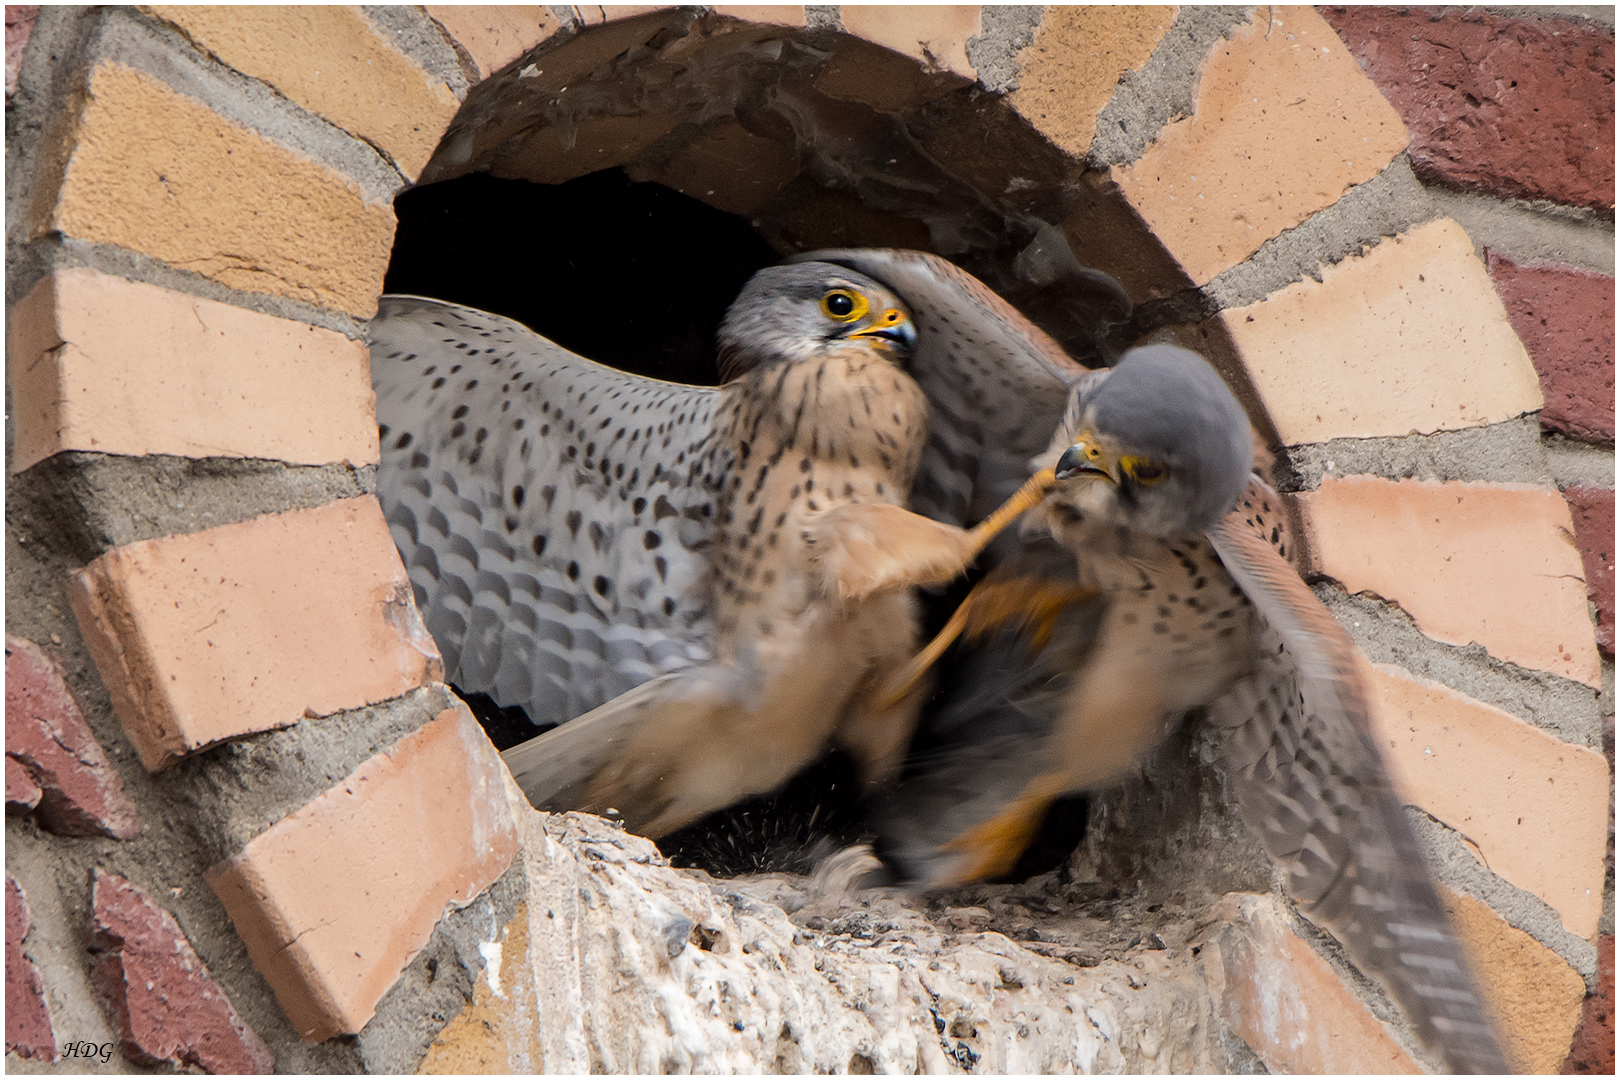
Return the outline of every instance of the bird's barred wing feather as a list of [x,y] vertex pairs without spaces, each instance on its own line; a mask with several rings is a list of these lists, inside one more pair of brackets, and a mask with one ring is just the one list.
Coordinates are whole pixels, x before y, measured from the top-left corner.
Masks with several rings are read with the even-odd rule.
[[828,262],[848,267],[882,282],[908,304],[918,329],[918,344],[909,369],[929,400],[931,411],[928,440],[909,505],[914,511],[950,524],[965,525],[981,519],[1004,502],[1029,478],[1029,459],[1045,450],[1066,406],[1070,384],[1086,372],[1055,341],[977,279],[937,256],[915,251],[875,249],[837,249],[806,253],[791,260]]
[[1449,928],[1421,852],[1370,732],[1367,694],[1359,676],[1355,645],[1275,547],[1275,496],[1256,480],[1238,506],[1208,534],[1224,564],[1264,619],[1256,670],[1211,707],[1212,718],[1227,729],[1226,743],[1241,816],[1288,873],[1294,894],[1311,917],[1331,930],[1363,972],[1381,979],[1455,1071],[1492,1073],[1507,1071],[1459,945]]
[[645,680],[704,661],[709,637],[701,555],[712,521],[710,482],[719,464],[709,434],[718,392],[641,378],[583,359],[509,320],[477,310],[423,298],[385,295],[369,333],[382,454],[379,495],[429,629],[443,653],[449,678],[465,691],[489,693],[501,706],[522,705],[535,723],[561,722],[598,706]]

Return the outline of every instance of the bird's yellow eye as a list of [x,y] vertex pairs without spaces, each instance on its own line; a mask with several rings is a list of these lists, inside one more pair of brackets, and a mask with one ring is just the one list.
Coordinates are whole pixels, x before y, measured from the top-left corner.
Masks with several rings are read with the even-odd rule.
[[847,289],[834,289],[825,294],[820,301],[821,311],[830,318],[841,323],[853,322],[866,314],[869,309],[869,304],[865,297],[858,293]]
[[1120,468],[1122,473],[1141,486],[1151,486],[1164,480],[1168,475],[1167,469],[1160,463],[1149,459],[1129,456],[1120,459]]

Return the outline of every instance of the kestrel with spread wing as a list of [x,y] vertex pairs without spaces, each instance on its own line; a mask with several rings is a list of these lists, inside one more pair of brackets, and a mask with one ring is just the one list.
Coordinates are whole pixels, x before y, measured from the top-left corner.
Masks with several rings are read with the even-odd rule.
[[1370,732],[1367,697],[1353,643],[1284,558],[1287,539],[1274,492],[1253,475],[1254,439],[1242,407],[1206,360],[1184,349],[1161,345],[1133,349],[1115,367],[1077,380],[1061,427],[1044,457],[1051,487],[1022,523],[1026,549],[987,576],[920,661],[926,665],[959,637],[954,665],[979,680],[929,718],[934,747],[882,802],[876,815],[884,853],[913,881],[926,887],[997,875],[1012,867],[1053,798],[1116,780],[1144,756],[1190,708],[1206,706],[1219,727],[1241,817],[1281,867],[1306,914],[1332,931],[1364,973],[1379,976],[1456,1071],[1502,1072],[1505,1065],[1407,819]]
[[383,455],[378,491],[428,626],[457,685],[561,726],[505,753],[511,769],[537,806],[616,812],[634,830],[657,837],[748,795],[773,789],[834,744],[848,750],[870,779],[892,774],[904,754],[919,696],[879,701],[881,690],[916,651],[916,602],[904,586],[950,577],[1000,525],[959,529],[1023,484],[1028,456],[1045,444],[1079,368],[1054,342],[968,274],[933,256],[907,251],[820,252],[756,274],[730,309],[719,331],[719,388],[665,384],[592,363],[499,316],[423,298],[386,296],[370,333]]

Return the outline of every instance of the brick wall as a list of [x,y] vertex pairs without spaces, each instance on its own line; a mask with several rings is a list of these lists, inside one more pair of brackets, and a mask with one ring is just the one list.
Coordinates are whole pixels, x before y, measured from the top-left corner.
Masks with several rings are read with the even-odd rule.
[[[1613,467],[1612,27],[1565,19],[1360,10],[1156,8],[152,8],[7,10],[9,491],[7,549],[8,1052],[47,1061],[85,1043],[113,1043],[127,1061],[238,1070],[412,1069],[440,1026],[472,999],[490,934],[513,919],[524,884],[499,759],[448,691],[371,493],[377,452],[362,337],[388,262],[397,190],[474,171],[550,183],[616,166],[741,215],[781,252],[834,244],[930,246],[995,280],[1033,219],[1058,223],[1081,258],[1119,277],[1139,304],[1133,334],[1168,333],[1218,362],[1275,446],[1307,532],[1315,588],[1369,656],[1389,757],[1520,1069],[1557,1069],[1612,941],[1611,738]],[[1298,963],[1292,992],[1368,1032],[1338,1063],[1414,1064],[1402,1025],[1293,927],[1233,916],[1234,932]],[[1263,1012],[1276,965],[1228,971],[1223,1016],[1271,1069],[1328,1068]],[[161,997],[198,1002],[208,1037],[165,1023]],[[1469,56],[1466,79],[1437,65]]]

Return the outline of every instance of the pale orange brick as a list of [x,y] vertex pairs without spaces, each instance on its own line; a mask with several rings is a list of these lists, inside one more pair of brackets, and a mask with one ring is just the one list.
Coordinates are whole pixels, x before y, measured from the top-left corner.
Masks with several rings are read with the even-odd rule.
[[147,254],[231,288],[282,296],[367,317],[374,313],[392,246],[394,217],[389,204],[368,201],[354,182],[315,161],[222,118],[203,104],[130,67],[110,62],[97,65],[61,185],[42,228]]
[[1543,406],[1537,375],[1467,234],[1451,219],[1438,219],[1322,271],[1322,281],[1297,282],[1255,304],[1222,312],[1218,320],[1228,331],[1283,441],[1291,445],[1347,437],[1399,436],[1470,427],[1506,420]]
[[1266,241],[1337,201],[1348,189],[1378,174],[1408,143],[1401,117],[1362,72],[1331,27],[1310,7],[1260,7],[1255,22],[1215,45],[1201,71],[1193,115],[1168,125],[1137,162],[1112,169],[1120,188],[1196,284],[1202,285],[1255,252]]
[[430,5],[424,8],[467,52],[478,66],[480,77],[488,77],[555,33],[563,25],[549,7],[537,5]]
[[199,748],[239,736],[389,699],[444,675],[441,659],[416,610],[409,584],[375,498],[364,497],[116,548],[73,575],[69,598],[123,728],[148,769],[156,770]]
[[947,72],[972,80],[978,77],[966,54],[966,42],[982,33],[980,5],[843,5],[840,11],[840,20],[845,30],[874,43],[920,61],[929,69]]
[[1351,592],[1369,591],[1401,606],[1427,636],[1454,645],[1480,644],[1493,656],[1524,667],[1549,671],[1596,687],[1601,683],[1601,667],[1587,610],[1581,558],[1572,543],[1569,509],[1559,492],[1515,484],[1444,483],[1358,476],[1324,479],[1318,491],[1299,494],[1314,569],[1341,582]]
[[1567,743],[1507,713],[1391,665],[1375,665],[1369,681],[1374,696],[1373,732],[1403,798],[1466,835],[1493,871],[1515,885],[1537,895],[1559,912],[1568,931],[1586,939],[1596,932],[1602,908],[1610,774],[1603,754]]
[[1524,932],[1510,925],[1486,904],[1442,886],[1440,897],[1475,975],[1510,1069],[1517,1074],[1554,1074],[1559,1072],[1580,1016],[1585,989],[1584,980],[1557,955]]
[[1169,29],[1178,9],[1174,6],[1050,5],[1030,45],[1019,53],[1018,87],[1007,97],[1008,103],[1058,147],[1079,158],[1087,154],[1096,133],[1097,117],[1110,100],[1121,78],[1128,72],[1140,69]]
[[1410,1074],[1424,1072],[1321,957],[1294,932],[1288,912],[1274,895],[1228,893],[1216,910],[1219,920],[1204,949],[1204,967],[1216,1006],[1228,1026],[1256,1052],[1272,1073],[1327,1074],[1337,1073]]
[[148,5],[147,10],[172,24],[228,66],[272,86],[301,107],[370,142],[391,157],[408,180],[418,178],[459,104],[450,88],[399,49],[353,5]]
[[671,5],[579,5],[572,7],[576,18],[582,26],[593,26],[654,12],[670,10]]
[[745,215],[754,212],[800,174],[795,148],[751,133],[736,120],[728,117],[677,152],[668,162],[655,169],[633,168],[628,171],[633,180],[658,182],[729,213]]
[[727,16],[749,22],[797,27],[805,27],[807,20],[804,5],[720,5],[712,8],[712,12],[717,15]]
[[210,869],[205,875],[300,1036],[312,1042],[360,1031],[400,972],[424,946],[448,905],[466,905],[502,875],[518,850],[517,830],[503,786],[503,766],[494,748],[465,707],[459,705],[366,761],[344,780],[247,843],[239,853]]
[[130,455],[159,454],[266,458],[308,464],[346,461],[358,465],[377,463],[378,451],[366,345],[342,334],[82,268],[70,268],[47,277],[17,305],[8,324],[16,429],[13,467],[17,472],[66,449]]

